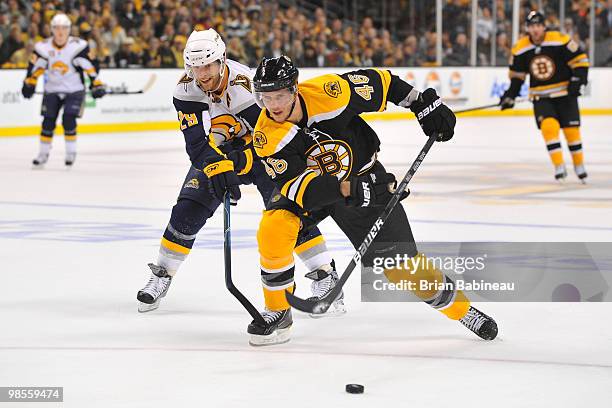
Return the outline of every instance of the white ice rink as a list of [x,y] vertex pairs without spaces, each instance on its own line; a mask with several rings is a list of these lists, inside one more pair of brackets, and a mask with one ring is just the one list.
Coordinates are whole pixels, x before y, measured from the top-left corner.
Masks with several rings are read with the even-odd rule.
[[[135,295],[148,279],[147,262],[155,261],[160,239],[189,163],[178,132],[83,135],[79,140],[79,154],[73,170],[64,170],[62,137],[56,137],[50,162],[44,171],[33,171],[29,165],[38,148],[36,138],[0,138],[0,386],[64,386],[64,403],[44,406],[81,407],[370,407],[548,407],[609,406],[612,400],[612,306],[608,303],[481,303],[481,309],[495,318],[501,329],[497,340],[485,343],[461,326],[420,303],[360,304],[358,272],[349,280],[346,293],[348,312],[344,317],[314,320],[296,312],[290,343],[266,348],[250,348],[245,330],[251,318],[225,288],[223,279],[221,211],[206,225],[158,311],[138,315]],[[582,127],[589,184],[580,186],[572,171],[566,185],[555,184],[546,150],[531,117],[478,119],[460,118],[453,141],[435,145],[411,183],[412,196],[404,202],[417,241],[612,241],[612,116],[586,116]],[[253,186],[243,188],[243,198],[233,212],[234,273],[237,286],[260,308],[262,301],[255,235],[262,204]],[[414,121],[373,123],[382,140],[381,161],[400,178],[426,139]],[[333,223],[325,222],[322,228],[342,272],[353,252]],[[343,390],[346,383],[365,384],[365,395],[349,395]],[[303,265],[298,265],[298,294],[308,294]]]

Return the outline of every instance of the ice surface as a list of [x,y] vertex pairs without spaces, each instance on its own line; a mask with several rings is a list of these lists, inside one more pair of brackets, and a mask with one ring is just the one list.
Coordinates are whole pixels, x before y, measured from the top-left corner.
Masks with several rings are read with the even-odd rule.
[[[612,396],[612,329],[610,304],[491,303],[479,305],[500,323],[499,340],[484,343],[460,325],[419,303],[360,304],[358,273],[348,281],[346,295],[347,313],[344,317],[315,320],[296,313],[291,342],[280,346],[254,349],[247,344],[246,327],[251,318],[224,288],[223,273],[221,211],[208,223],[158,311],[138,315],[135,294],[148,278],[147,262],[155,261],[159,242],[188,165],[180,132],[145,133],[82,135],[75,167],[68,171],[63,166],[63,140],[57,136],[47,168],[37,172],[29,167],[38,147],[36,138],[0,139],[0,258],[2,262],[0,297],[0,385],[64,386],[64,407],[258,407],[280,405],[307,407],[457,406],[462,407],[570,407],[608,404]],[[589,184],[580,186],[572,171],[565,186],[555,183],[546,150],[531,118],[460,119],[453,142],[436,144],[411,183],[412,196],[404,202],[418,241],[612,241],[612,117],[584,117],[583,136]],[[234,272],[236,284],[259,308],[262,302],[255,235],[262,204],[254,187],[246,187],[240,205],[233,209]],[[381,161],[400,178],[426,139],[414,121],[373,123],[382,140]],[[346,266],[352,253],[349,243],[331,221],[321,226],[340,268]],[[365,384],[365,395],[349,395],[343,390],[346,383]],[[304,266],[298,265],[298,294],[307,295]]]

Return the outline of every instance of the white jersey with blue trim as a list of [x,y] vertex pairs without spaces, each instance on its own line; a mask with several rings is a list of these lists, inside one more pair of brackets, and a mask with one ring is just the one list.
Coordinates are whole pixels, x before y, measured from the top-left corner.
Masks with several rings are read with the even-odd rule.
[[66,43],[63,47],[58,47],[53,43],[53,39],[49,38],[36,43],[33,55],[30,62],[32,63],[30,76],[37,78],[45,72],[44,93],[71,93],[85,90],[83,73],[88,75],[93,81],[97,76],[96,70],[88,56],[89,49],[87,41],[74,37],[69,37]]
[[227,86],[218,94],[204,91],[193,78],[186,75],[180,80],[173,95],[175,99],[188,103],[193,102],[201,104],[203,110],[208,112],[210,119],[210,137],[214,142],[218,146],[237,137],[241,138],[251,134],[257,120],[260,110],[255,101],[251,89],[251,83],[254,73],[252,69],[235,61],[227,59],[225,68],[228,72]]

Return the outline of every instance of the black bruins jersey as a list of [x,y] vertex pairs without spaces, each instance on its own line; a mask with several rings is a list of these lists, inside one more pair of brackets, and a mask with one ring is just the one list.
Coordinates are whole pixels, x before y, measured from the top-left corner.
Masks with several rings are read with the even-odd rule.
[[375,163],[380,142],[375,132],[359,115],[364,112],[384,111],[388,101],[398,104],[407,99],[413,87],[386,70],[368,69],[355,71],[340,75],[328,74],[298,84],[298,99],[305,116],[298,125],[289,122],[277,123],[269,117],[266,109],[261,111],[253,136],[253,145],[258,156],[262,157],[266,170],[283,195],[306,210],[318,209],[342,199],[338,183],[354,175],[367,172]]
[[581,77],[583,83],[586,83],[587,71],[589,66],[588,55],[568,35],[555,31],[547,31],[543,41],[540,45],[533,44],[528,36],[523,37],[513,46],[511,59],[509,76],[524,81],[528,73],[530,77],[529,95],[531,99],[560,97],[567,95],[567,89],[571,76]]

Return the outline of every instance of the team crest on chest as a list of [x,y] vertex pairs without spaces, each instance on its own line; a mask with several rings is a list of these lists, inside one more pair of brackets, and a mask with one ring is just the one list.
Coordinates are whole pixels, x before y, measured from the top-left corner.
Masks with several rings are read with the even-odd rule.
[[545,55],[538,55],[531,60],[530,67],[530,71],[533,76],[540,81],[546,81],[553,77],[556,71],[556,66],[553,60],[549,56]]
[[340,181],[346,179],[352,169],[353,157],[352,151],[349,145],[345,141],[333,140],[324,140],[316,143],[306,152],[307,168],[316,171],[320,174],[332,175],[337,177]]
[[324,85],[324,89],[326,93],[330,96],[334,98],[337,98],[342,92],[341,87],[339,81],[335,80],[337,81],[330,81],[325,83]]

